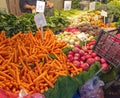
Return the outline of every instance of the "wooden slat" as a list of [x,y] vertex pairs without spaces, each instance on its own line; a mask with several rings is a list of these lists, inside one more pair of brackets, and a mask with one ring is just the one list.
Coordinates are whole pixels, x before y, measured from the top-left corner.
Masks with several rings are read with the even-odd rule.
[[21,15],[22,13],[19,6],[19,0],[7,0],[8,10],[9,8],[9,13],[13,14],[17,16]]

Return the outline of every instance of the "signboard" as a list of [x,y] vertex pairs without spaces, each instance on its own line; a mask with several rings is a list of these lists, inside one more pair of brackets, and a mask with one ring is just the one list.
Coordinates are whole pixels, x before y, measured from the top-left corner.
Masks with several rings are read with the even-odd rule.
[[40,14],[36,14],[34,17],[34,18],[36,25],[37,28],[43,27],[47,25],[47,23],[45,17],[43,13],[38,13]]
[[107,12],[103,10],[101,12],[101,16],[107,17]]
[[45,7],[45,2],[43,1],[37,1],[36,6],[36,12],[39,12],[44,13]]
[[95,10],[96,2],[90,2],[89,6],[89,10]]
[[71,8],[72,1],[64,1],[64,10],[70,10]]

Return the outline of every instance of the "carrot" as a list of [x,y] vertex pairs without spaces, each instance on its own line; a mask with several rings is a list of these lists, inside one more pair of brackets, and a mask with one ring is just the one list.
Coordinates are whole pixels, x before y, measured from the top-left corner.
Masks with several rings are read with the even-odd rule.
[[46,77],[43,77],[43,79],[47,82],[50,87],[54,88],[54,86],[51,82],[46,79]]
[[40,74],[37,78],[32,81],[35,82],[42,78],[43,76],[47,74],[46,70],[44,73]]
[[[5,89],[6,90],[11,90],[16,93],[20,91],[20,89],[24,89],[28,90],[29,93],[33,93],[37,91],[42,92],[46,91],[50,88],[54,88],[54,84],[59,76],[65,76],[69,74],[74,76],[75,75],[82,71],[81,69],[77,69],[74,65],[69,62],[70,63],[65,62],[67,61],[67,57],[66,56],[62,51],[62,49],[66,47],[66,43],[60,42],[58,42],[52,31],[48,29],[44,33],[44,40],[42,39],[41,32],[40,30],[36,31],[35,37],[30,30],[27,34],[22,34],[22,32],[20,32],[12,37],[13,38],[6,38],[4,34],[0,34],[0,54],[1,52],[0,59],[0,80],[1,88]],[[49,54],[53,54],[56,58],[55,59],[50,57]],[[4,84],[4,82],[7,83],[9,84]],[[11,84],[8,86],[6,85]],[[35,66],[30,66],[33,65]]]

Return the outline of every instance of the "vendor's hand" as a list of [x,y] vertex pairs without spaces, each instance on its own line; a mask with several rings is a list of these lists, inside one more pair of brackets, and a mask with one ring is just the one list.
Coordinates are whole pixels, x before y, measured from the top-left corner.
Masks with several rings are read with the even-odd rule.
[[53,2],[52,4],[49,0],[48,2],[47,0],[46,5],[47,6],[51,8],[53,7]]
[[33,5],[32,5],[31,8],[31,10],[33,10],[37,7]]

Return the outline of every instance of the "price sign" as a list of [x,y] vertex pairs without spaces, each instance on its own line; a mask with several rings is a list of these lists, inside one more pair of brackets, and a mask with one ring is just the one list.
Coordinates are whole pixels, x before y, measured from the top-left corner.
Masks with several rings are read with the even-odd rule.
[[97,21],[98,19],[98,15],[95,15],[94,17],[94,21]]
[[71,5],[72,1],[64,1],[64,10],[70,10],[71,9]]
[[44,13],[45,6],[45,2],[43,1],[37,1],[36,6],[36,12],[39,12]]
[[89,10],[95,10],[96,2],[91,2],[89,5]]
[[107,17],[107,12],[103,10],[101,12],[101,16]]
[[37,28],[43,27],[47,25],[47,23],[45,17],[43,13],[38,13],[40,14],[36,14],[34,17],[34,18],[36,25]]

